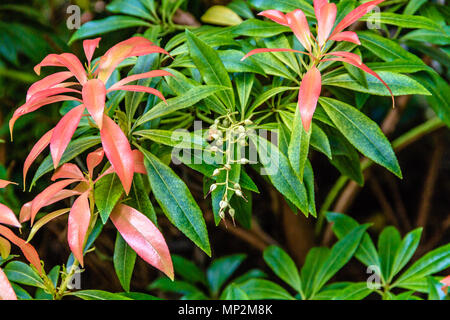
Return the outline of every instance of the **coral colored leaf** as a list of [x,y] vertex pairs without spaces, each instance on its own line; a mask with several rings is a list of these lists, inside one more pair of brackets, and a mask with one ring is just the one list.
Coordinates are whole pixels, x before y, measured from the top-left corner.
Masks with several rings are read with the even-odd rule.
[[13,136],[12,131],[13,133],[13,128],[14,124],[17,120],[19,118],[23,115],[34,111],[42,107],[43,106],[53,103],[63,101],[77,101],[81,103],[82,101],[79,99],[71,96],[61,95],[56,95],[58,96],[53,96],[40,100],[40,101],[30,105],[26,104],[22,106],[17,109],[16,110],[13,115],[9,122],[9,125],[11,137]]
[[356,33],[352,31],[345,31],[338,33],[330,37],[329,39],[335,41],[345,41],[357,44],[357,45],[361,45],[361,43]]
[[26,159],[24,163],[23,172],[23,179],[24,185],[25,187],[26,177],[27,173],[31,165],[43,150],[49,145],[54,129],[51,129],[40,138],[39,140],[33,147]]
[[127,195],[130,190],[133,178],[134,170],[134,163],[133,154],[128,139],[117,124],[112,119],[105,115],[104,117],[102,130],[100,130],[100,134],[104,151],[107,157],[122,183],[122,184]]
[[144,156],[142,152],[137,149],[133,149],[135,150],[132,150],[134,162],[135,173],[146,174],[147,174],[147,172],[144,163]]
[[65,115],[61,119],[55,127],[50,141],[50,149],[53,162],[54,168],[58,167],[60,160],[70,141],[80,121],[84,111],[85,106],[82,104],[72,109]]
[[94,169],[100,164],[104,157],[104,153],[103,148],[98,148],[98,149],[88,154],[86,161],[89,174],[89,175],[92,179]]
[[313,115],[316,108],[318,99],[320,95],[321,89],[321,75],[319,70],[315,66],[306,73],[302,80],[299,91],[298,102],[298,106],[300,111],[302,123],[305,131],[309,131]]
[[156,77],[169,76],[173,76],[172,74],[166,71],[162,70],[153,70],[148,72],[144,73],[137,74],[129,76],[117,82],[108,89],[108,93],[110,91],[116,90],[117,87],[120,87],[133,81],[149,78]]
[[16,215],[14,213],[10,208],[5,205],[0,203],[0,223],[5,224],[21,228],[21,225],[17,219]]
[[337,34],[355,22],[379,4],[385,0],[374,0],[376,1],[371,1],[363,4],[359,6],[352,11],[348,14],[341,20],[333,31],[331,36],[333,36]]
[[0,269],[0,300],[17,300],[16,294],[15,293],[5,274],[1,268]]
[[153,88],[149,87],[142,86],[138,85],[123,85],[125,86],[120,86],[115,88],[114,90],[134,91],[135,92],[144,92],[149,93],[155,95],[165,102],[166,102],[166,100],[164,96],[163,96],[161,92]]
[[19,214],[19,219],[20,223],[23,223],[31,219],[31,207],[32,201],[25,203],[22,207]]
[[287,21],[289,26],[298,40],[299,40],[303,47],[309,52],[311,52],[311,48],[310,39],[311,35],[308,23],[305,15],[301,9],[297,9],[293,11],[286,14]]
[[156,226],[144,215],[135,209],[123,204],[118,204],[110,215],[110,217],[113,223],[121,235],[131,248],[145,261],[165,273],[169,278],[173,280],[174,276],[173,266],[170,254],[165,240],[163,236]]
[[288,26],[288,22],[286,17],[281,11],[275,10],[268,10],[258,13],[258,15],[263,16],[281,25]]
[[4,188],[9,185],[12,184],[17,184],[17,183],[5,180],[0,179],[0,188]]
[[37,269],[39,274],[42,274],[42,268],[39,256],[37,252],[33,246],[22,239],[18,237],[9,229],[5,227],[0,225],[0,235],[1,235],[20,248],[24,255],[27,260]]
[[44,78],[36,82],[32,85],[30,87],[27,92],[26,101],[30,101],[28,100],[35,94],[40,91],[54,87],[54,86],[59,84],[67,79],[74,76],[73,75],[72,73],[68,71],[64,71],[62,72],[55,73]]
[[76,164],[69,163],[65,163],[60,167],[58,168],[51,178],[52,182],[58,179],[73,179],[84,180],[84,178],[83,174]]
[[323,46],[327,40],[334,25],[336,17],[337,9],[335,3],[327,3],[322,6],[319,10],[319,15],[316,14],[318,22],[318,32],[317,30],[319,46]]
[[48,205],[49,200],[57,193],[63,189],[70,184],[78,181],[78,179],[68,179],[60,181],[54,183],[45,189],[34,198],[31,205],[31,212],[30,214],[31,220],[32,225],[36,215],[42,207]]
[[140,56],[153,53],[162,53],[169,54],[164,50],[157,46],[153,45],[153,43],[147,39],[142,37],[132,37],[113,46],[101,57],[97,71],[98,77],[101,80],[105,82],[107,81],[114,70],[123,60],[129,57],[136,56]]
[[82,91],[83,101],[88,111],[99,128],[100,129],[102,128],[103,118],[103,114],[105,106],[106,92],[105,84],[100,80],[96,79],[92,79],[87,82],[83,87]]
[[82,64],[76,56],[70,53],[63,53],[59,55],[57,54],[50,54],[45,57],[39,64],[34,67],[34,70],[39,76],[41,67],[46,66],[60,66],[65,67],[70,70],[77,79],[82,86],[87,80],[87,75],[85,70]]
[[68,225],[68,240],[69,246],[75,257],[79,261],[82,266],[84,266],[83,255],[83,251],[84,241],[89,227],[90,217],[91,216],[88,197],[90,192],[85,192],[78,197],[73,204],[69,214]]
[[242,61],[251,56],[255,54],[261,53],[272,52],[289,52],[300,53],[308,55],[312,57],[313,57],[313,55],[307,52],[292,49],[284,48],[257,48],[259,49],[254,49],[247,53],[241,60]]
[[95,39],[84,40],[83,42],[83,46],[84,52],[89,66],[96,48],[98,48],[101,38],[99,37]]
[[64,87],[52,87],[37,92],[31,96],[30,97],[25,104],[20,107],[21,108],[29,108],[36,104],[39,104],[42,100],[46,98],[64,93],[81,93],[80,91],[75,89]]
[[343,57],[351,60],[356,64],[361,65],[362,63],[361,57],[358,55],[354,53],[343,51],[334,51],[336,52],[331,52],[324,55],[330,55],[334,56]]
[[440,281],[443,284],[445,285],[442,287],[442,289],[445,293],[447,289],[449,286],[450,288],[450,276],[448,276],[446,277]]

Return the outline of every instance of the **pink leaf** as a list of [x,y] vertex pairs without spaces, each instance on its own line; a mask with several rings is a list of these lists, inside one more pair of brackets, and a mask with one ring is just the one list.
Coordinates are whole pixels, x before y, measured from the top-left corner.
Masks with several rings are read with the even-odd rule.
[[30,220],[31,218],[31,207],[32,201],[28,201],[30,202],[25,203],[22,207],[19,214],[19,219],[20,223],[23,223]]
[[358,55],[354,53],[343,51],[334,51],[336,52],[331,52],[324,55],[330,55],[334,56],[343,57],[351,60],[354,61],[355,64],[361,65],[362,63],[361,57]]
[[25,257],[37,270],[39,274],[42,274],[42,267],[40,261],[39,255],[38,254],[33,246],[22,239],[16,236],[12,231],[5,227],[0,225],[0,235],[1,235],[20,248],[23,253]]
[[5,274],[1,268],[0,269],[0,300],[17,300],[16,294],[15,293]]
[[78,179],[67,179],[69,180],[64,180],[56,182],[51,185],[45,189],[34,198],[31,205],[31,214],[30,212],[31,220],[31,224],[33,224],[36,215],[42,207],[46,206],[51,198],[57,193],[63,189],[70,184],[78,181]]
[[113,46],[101,57],[97,71],[98,79],[99,79],[106,83],[112,73],[117,66],[125,59],[129,57],[136,56],[140,56],[153,53],[162,53],[169,54],[164,50],[157,46],[153,45],[153,43],[147,39],[142,37],[132,37]]
[[442,287],[442,291],[446,292],[448,287],[450,287],[450,275],[446,277],[440,281],[440,282],[445,285]]
[[52,182],[58,179],[70,179],[85,180],[84,176],[80,169],[79,169],[77,165],[70,163],[66,163],[62,165],[62,166],[58,168],[51,178]]
[[5,180],[0,179],[0,188],[4,188],[9,185],[12,184],[17,184],[17,183]]
[[169,278],[173,280],[174,274],[172,262],[169,250],[163,236],[156,226],[144,215],[135,209],[124,204],[120,204],[115,207],[110,216],[111,220],[124,239],[133,250],[145,261],[165,273]]
[[163,76],[173,76],[172,74],[166,71],[162,70],[155,70],[148,72],[129,76],[119,81],[113,85],[108,89],[108,93],[110,91],[116,90],[116,88],[120,87],[130,82],[135,81],[141,79],[156,77]]
[[311,35],[308,23],[305,15],[301,9],[297,9],[293,11],[286,14],[287,21],[289,26],[298,40],[299,40],[303,47],[309,52],[311,52],[311,45],[310,43]]
[[352,11],[343,18],[338,24],[334,30],[332,34],[332,36],[333,36],[337,34],[355,22],[370,11],[376,6],[385,0],[374,0],[376,1],[371,1],[363,4],[359,6]]
[[88,64],[89,66],[96,48],[98,48],[101,38],[99,37],[100,38],[85,40],[83,42],[83,47]]
[[307,52],[292,49],[280,48],[257,48],[259,49],[254,49],[252,50],[244,56],[241,60],[242,61],[251,56],[255,54],[261,53],[272,52],[289,52],[300,53],[308,55],[312,57],[313,57],[313,55]]
[[122,183],[122,184],[127,195],[130,190],[133,178],[134,170],[134,163],[133,156],[129,142],[127,138],[120,128],[112,119],[105,115],[104,117],[102,130],[100,130],[100,134],[104,151],[107,157]]
[[327,40],[334,25],[335,20],[337,11],[335,3],[325,3],[319,10],[319,15],[317,15],[317,10],[316,13],[318,24],[318,38],[319,46],[322,47]]
[[83,253],[84,241],[89,227],[90,219],[90,210],[88,197],[89,193],[85,192],[78,197],[73,204],[69,214],[68,223],[68,240],[69,246],[74,255],[76,259],[80,262],[81,266],[84,266],[83,257]]
[[26,101],[28,101],[29,100],[31,96],[40,91],[50,88],[54,87],[54,86],[59,84],[74,75],[72,73],[68,71],[63,71],[65,72],[61,72],[55,73],[44,78],[36,82],[32,85],[30,87],[27,92]]
[[360,45],[361,44],[359,39],[356,33],[352,31],[344,31],[339,33],[338,33],[330,37],[329,39],[335,41],[345,41],[357,44],[358,45]]
[[65,67],[70,70],[77,79],[82,86],[87,80],[87,75],[85,70],[82,64],[76,56],[70,53],[63,53],[61,54],[50,54],[45,57],[39,64],[35,66],[34,70],[39,76],[41,67],[46,66],[60,66]]
[[44,149],[49,145],[54,129],[51,129],[51,130],[44,134],[39,140],[33,147],[26,159],[24,165],[23,171],[23,175],[24,187],[26,183],[26,176],[30,166]]
[[52,87],[37,92],[30,96],[26,103],[22,106],[21,107],[27,106],[31,106],[35,104],[40,103],[43,99],[60,94],[65,93],[77,93],[81,94],[82,93],[78,90],[74,89],[65,87]]
[[9,225],[20,228],[21,226],[20,222],[18,221],[16,216],[12,210],[8,207],[5,205],[0,203],[0,223]]
[[109,91],[122,90],[127,91],[144,92],[152,94],[158,97],[165,102],[166,102],[166,100],[164,96],[163,96],[161,92],[153,88],[149,87],[142,86],[138,85],[126,85],[122,86],[119,86],[112,90],[107,90]]
[[300,112],[302,123],[305,131],[309,131],[313,115],[315,111],[320,94],[321,90],[321,75],[319,71],[316,67],[312,67],[304,76],[301,83],[299,91],[298,101],[298,105]]
[[83,87],[82,91],[83,101],[88,111],[98,126],[101,131],[103,120],[103,114],[105,105],[106,95],[106,89],[104,83],[100,80],[96,79],[92,79],[87,82]]
[[288,22],[286,17],[281,11],[275,10],[268,10],[261,12],[257,15],[263,16],[281,25],[288,26]]
[[135,173],[146,174],[147,174],[147,172],[144,163],[144,156],[142,152],[137,149],[133,149],[135,150],[132,150],[134,161]]
[[70,141],[74,133],[77,128],[83,114],[85,108],[86,107],[82,104],[72,109],[64,115],[55,127],[51,138],[50,145],[51,156],[52,156],[54,167],[57,168],[59,164],[60,160]]
[[92,179],[93,175],[93,172],[95,168],[96,167],[100,164],[103,159],[104,155],[104,152],[102,148],[98,148],[98,149],[88,154],[86,161],[90,178]]

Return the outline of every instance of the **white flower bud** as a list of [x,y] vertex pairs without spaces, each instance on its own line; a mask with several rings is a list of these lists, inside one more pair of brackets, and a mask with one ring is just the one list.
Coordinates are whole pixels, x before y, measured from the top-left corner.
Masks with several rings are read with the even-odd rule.
[[232,218],[234,218],[235,212],[236,211],[232,208],[230,208],[228,212]]
[[218,138],[216,141],[216,145],[218,146],[222,146],[223,145],[223,141],[222,138]]
[[245,164],[249,163],[249,160],[245,158],[243,158],[239,160],[239,163],[244,164]]
[[221,210],[225,209],[228,205],[228,202],[223,200],[219,202],[219,206]]
[[219,169],[215,169],[213,172],[213,176],[216,176],[220,174],[220,170]]
[[218,152],[221,150],[216,146],[212,146],[210,150],[213,152]]
[[225,164],[224,167],[226,170],[231,170],[231,168],[230,164]]
[[245,128],[241,125],[237,127],[237,132],[241,133],[245,133]]
[[226,218],[225,217],[225,215],[223,211],[221,209],[219,212],[219,217],[222,219]]
[[254,123],[250,120],[250,119],[246,119],[244,122],[245,125],[250,125]]
[[213,192],[217,187],[217,185],[216,184],[212,184],[209,190],[209,192]]
[[243,197],[242,191],[238,189],[239,190],[235,190],[236,195],[240,197]]
[[234,184],[234,189],[239,189],[240,191],[241,188],[239,184],[237,183]]

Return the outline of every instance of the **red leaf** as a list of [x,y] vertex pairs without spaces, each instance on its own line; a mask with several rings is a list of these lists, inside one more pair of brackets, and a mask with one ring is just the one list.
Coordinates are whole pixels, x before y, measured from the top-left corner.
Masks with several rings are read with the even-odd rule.
[[33,246],[22,239],[16,236],[12,231],[5,227],[0,225],[0,235],[1,235],[20,248],[23,253],[25,257],[37,270],[39,274],[42,274],[42,267],[40,261],[39,255],[38,254]]
[[163,76],[173,76],[172,74],[166,71],[162,70],[155,70],[148,72],[129,76],[119,81],[113,85],[108,89],[108,93],[110,91],[117,90],[116,88],[120,87],[130,82],[135,81],[141,79],[156,77]]
[[334,56],[343,57],[351,60],[356,64],[361,65],[362,63],[361,57],[358,55],[354,53],[343,51],[334,51],[336,52],[331,52],[324,55],[330,55]]
[[48,205],[49,200],[57,193],[63,189],[70,184],[78,181],[78,179],[68,179],[60,181],[54,183],[45,189],[34,198],[31,205],[31,214],[30,212],[31,220],[31,224],[33,224],[36,215],[42,207]]
[[16,216],[12,210],[8,207],[5,205],[0,203],[0,223],[9,225],[20,228],[21,226],[20,222],[18,221]]
[[144,92],[149,93],[155,95],[165,102],[166,102],[166,100],[164,96],[163,96],[161,92],[153,88],[149,87],[142,86],[138,85],[125,85],[123,86],[119,86],[112,90],[108,90],[108,92],[111,91],[122,90],[127,91]]
[[276,10],[268,10],[258,13],[258,15],[263,16],[281,25],[288,26],[288,22],[285,15],[280,11]]
[[333,36],[337,34],[355,22],[379,4],[385,0],[374,0],[376,1],[371,1],[363,4],[359,6],[352,11],[343,18],[338,24],[334,30],[331,36]]
[[17,300],[16,294],[15,293],[5,274],[1,268],[0,269],[0,300]]
[[106,89],[104,83],[100,80],[96,79],[92,79],[87,82],[83,87],[82,91],[83,101],[88,111],[99,128],[100,129],[102,128],[104,107],[105,107],[106,93]]
[[442,291],[446,292],[448,287],[450,287],[450,275],[446,277],[440,281],[440,282],[444,284],[443,288],[442,286]]
[[54,87],[54,86],[59,84],[74,75],[70,72],[68,71],[64,71],[62,72],[55,73],[44,78],[36,82],[32,85],[30,87],[27,92],[26,101],[28,101],[29,100],[31,96],[40,91],[50,88]]
[[174,274],[172,262],[169,250],[163,236],[156,226],[144,215],[135,209],[126,205],[120,204],[115,207],[110,216],[111,220],[124,239],[133,250],[145,261],[165,273],[169,278],[173,280]]
[[311,46],[310,41],[311,35],[308,23],[305,15],[301,9],[297,9],[293,11],[286,14],[287,21],[289,26],[298,40],[299,40],[303,47],[309,52],[311,52]]
[[76,56],[70,53],[63,53],[59,55],[57,54],[50,54],[45,57],[39,64],[34,67],[34,70],[39,76],[41,67],[46,66],[60,66],[65,67],[70,70],[77,79],[82,86],[87,80],[87,75],[85,70],[82,64]]
[[163,53],[167,54],[169,53],[157,46],[153,45],[153,43],[147,39],[142,37],[132,37],[113,46],[101,57],[97,71],[98,79],[102,80],[105,84],[114,70],[123,60],[129,57],[136,56],[140,56],[153,53]]
[[83,41],[83,47],[88,64],[89,66],[96,48],[98,48],[99,43],[101,39],[100,36],[99,38],[86,40]]
[[5,180],[0,179],[0,188],[4,188],[9,185],[12,184],[17,184],[17,183]]
[[84,266],[83,257],[83,253],[84,241],[89,227],[90,219],[90,210],[88,197],[89,193],[85,192],[78,197],[73,204],[69,214],[68,223],[68,240],[69,246],[74,255],[76,259],[80,262],[81,266]]
[[81,94],[82,93],[78,90],[74,89],[65,87],[52,87],[37,92],[31,96],[30,97],[25,104],[20,107],[28,108],[28,109],[34,105],[40,103],[43,99],[60,94],[65,93],[77,93]]
[[23,174],[23,179],[24,185],[25,187],[26,181],[26,176],[30,166],[44,149],[49,145],[54,129],[51,129],[51,130],[44,134],[39,140],[33,147],[26,159],[24,163]]
[[51,138],[50,145],[51,156],[52,156],[54,167],[57,168],[61,158],[69,143],[74,133],[77,128],[83,114],[85,108],[86,107],[82,104],[72,109],[64,115],[55,127]]
[[255,54],[261,53],[272,52],[289,52],[300,53],[308,55],[312,57],[313,57],[313,55],[307,52],[292,49],[280,48],[257,48],[259,49],[254,49],[252,50],[244,56],[241,60],[242,61],[251,56]]
[[316,9],[316,13],[318,24],[318,38],[319,46],[322,47],[327,40],[334,25],[335,20],[337,11],[335,3],[325,3],[318,11],[318,13]]
[[102,130],[100,130],[100,134],[104,151],[107,157],[122,183],[122,184],[127,195],[130,190],[133,178],[134,170],[134,163],[133,156],[129,142],[127,138],[120,128],[112,119],[105,115],[104,117]]
[[299,91],[298,102],[298,106],[300,110],[301,118],[303,126],[305,131],[309,131],[312,119],[317,103],[321,90],[321,75],[319,71],[316,67],[312,67],[304,76],[301,83]]
[[103,159],[104,155],[104,152],[102,148],[98,148],[98,149],[88,154],[86,161],[90,178],[92,179],[93,175],[93,172],[95,168],[96,167],[100,164]]
[[85,180],[84,176],[80,169],[79,169],[77,165],[70,163],[66,163],[64,164],[58,168],[51,178],[52,182],[58,179],[70,179]]
[[357,45],[361,45],[360,41],[356,33],[352,31],[344,31],[330,37],[329,39],[335,41],[345,41],[357,44]]
[[135,173],[146,174],[147,174],[147,172],[144,163],[144,156],[142,152],[137,149],[134,149],[133,151],[132,149],[134,161]]

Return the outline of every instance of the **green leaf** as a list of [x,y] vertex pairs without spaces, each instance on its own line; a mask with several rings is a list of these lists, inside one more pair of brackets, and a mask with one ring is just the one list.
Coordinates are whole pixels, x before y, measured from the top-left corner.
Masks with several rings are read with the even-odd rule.
[[240,289],[245,292],[250,299],[251,300],[275,299],[280,300],[296,300],[287,291],[280,286],[270,281],[262,279],[251,279],[239,285]]
[[362,238],[368,226],[366,225],[362,225],[355,228],[335,244],[332,248],[326,260],[324,260],[322,264],[316,267],[316,274],[314,280],[312,295],[320,291],[324,284],[336,274],[351,258],[357,249]]
[[[355,253],[355,257],[367,266],[374,265],[380,267],[379,256],[374,244],[371,239],[367,231],[363,236],[359,246]],[[327,212],[326,217],[329,222],[334,224],[332,228],[338,239],[342,239],[342,238],[359,225],[357,221],[350,217],[344,214],[340,213],[331,212]]]
[[391,279],[392,275],[392,269],[395,256],[397,250],[400,246],[401,242],[401,238],[400,234],[396,228],[391,226],[388,226],[382,231],[379,237],[378,242],[378,249],[381,268],[381,271],[384,279]]
[[312,127],[311,131],[310,144],[313,148],[321,152],[327,156],[330,160],[332,157],[330,143],[328,138],[324,131],[321,128],[321,127],[314,122],[312,122]]
[[205,275],[193,262],[178,255],[173,254],[172,257],[173,264],[174,266],[175,274],[180,276],[189,282],[194,284],[200,282],[198,283],[207,284]]
[[314,174],[312,166],[309,160],[308,159],[305,166],[303,180],[304,178],[304,183],[306,187],[308,197],[309,211],[314,217],[318,217],[317,216],[315,201],[315,185]]
[[[357,82],[348,74],[343,74],[327,78],[323,80],[322,84],[325,85],[341,87],[359,92],[382,96],[390,96],[390,93],[383,83],[375,77],[371,75],[367,75],[368,88],[367,88]],[[377,73],[390,88],[394,96],[417,94],[424,95],[432,95],[425,87],[423,87],[420,83],[405,75],[386,71],[381,71]]]
[[363,299],[373,292],[373,290],[369,288],[368,287],[366,282],[362,282],[360,283],[354,283],[348,286],[344,289],[340,291],[337,295],[333,297],[333,300],[361,300]]
[[182,281],[176,280],[173,281],[166,277],[163,277],[156,280],[147,287],[148,290],[152,290],[156,289],[169,292],[173,292],[185,295],[189,295],[198,294],[202,292],[190,283]]
[[159,204],[168,218],[174,225],[200,248],[210,256],[211,252],[206,225],[201,211],[186,185],[171,169],[152,154],[144,149],[140,148],[145,157],[144,162],[148,174],[148,178],[153,192]]
[[[58,264],[57,266],[53,267],[49,273],[47,275],[50,280],[55,288],[57,287],[58,282],[60,274],[60,267]],[[36,290],[35,297],[36,299],[49,300],[53,300],[53,295],[51,294],[46,292],[45,290],[41,288],[37,288]]]
[[292,11],[296,9],[300,9],[304,12],[306,16],[315,17],[313,8],[310,3],[304,0],[279,0],[275,1],[271,0],[250,0],[248,1],[251,5],[251,6],[260,10],[267,10],[274,9],[279,10],[283,12],[288,12]]
[[242,36],[257,37],[271,37],[277,35],[281,33],[291,31],[288,27],[280,25],[270,21],[264,21],[256,19],[248,19],[243,22],[237,26],[232,31],[234,35]]
[[250,300],[250,299],[246,293],[236,285],[232,283],[225,289],[223,294],[224,296],[224,300]]
[[114,173],[107,175],[103,177],[96,183],[94,191],[95,203],[99,211],[101,219],[104,224],[106,223],[108,219],[110,214],[121,197],[124,191],[121,183],[118,176]]
[[[11,287],[12,287],[16,295],[19,300],[33,300],[33,297],[24,289],[18,285],[14,283],[11,283]],[[43,289],[39,288],[37,289],[41,289],[41,290]]]
[[427,2],[427,0],[410,0],[406,6],[403,12],[404,14],[411,15],[415,13],[423,4]]
[[330,249],[323,247],[314,247],[309,250],[305,260],[305,262],[301,270],[301,274],[302,286],[305,297],[309,298],[312,294],[314,286],[314,282],[316,275],[316,271],[320,265],[321,267],[328,258],[330,253]]
[[395,257],[393,262],[391,275],[390,279],[398,273],[409,261],[415,252],[419,244],[422,232],[422,228],[418,228],[410,232],[405,236],[395,252]]
[[42,288],[45,288],[44,282],[36,272],[28,265],[22,262],[18,261],[13,261],[8,263],[4,269],[4,272],[10,281],[25,285]]
[[[273,52],[272,54],[276,57],[282,62],[286,65],[290,67],[295,73],[299,73],[299,65],[296,56],[293,52]],[[290,48],[292,47],[287,37],[283,34],[270,38],[264,38],[264,43],[267,48]]]
[[139,0],[115,0],[106,6],[106,8],[109,12],[137,16],[135,17],[144,18],[153,21],[154,17],[150,14],[148,8]]
[[171,99],[167,99],[167,105],[165,102],[161,102],[145,113],[136,121],[135,126],[136,127],[154,119],[159,118],[179,110],[187,108],[192,106],[198,102],[208,97],[213,94],[223,90],[228,89],[221,86],[212,86],[206,85],[192,88],[184,94]]
[[447,295],[442,289],[443,286],[441,282],[436,279],[432,277],[427,277],[429,287],[429,291],[428,300],[445,300]]
[[142,213],[146,216],[157,226],[157,222],[156,213],[154,209],[153,205],[150,200],[149,195],[144,185],[144,181],[141,174],[135,174],[134,177],[130,194],[130,199],[126,201],[126,205],[127,204],[136,209]]
[[[407,34],[400,39],[402,41],[409,41],[407,40],[426,42],[438,45],[442,45],[442,46],[450,44],[450,37],[449,32],[445,33],[440,30],[438,31],[432,30],[418,29],[420,30],[415,30]],[[446,28],[448,31],[449,29],[447,26]]]
[[196,132],[192,133],[182,130],[177,130],[173,131],[169,130],[151,129],[146,130],[142,130],[134,132],[134,135],[140,136],[146,139],[154,141],[160,144],[176,147],[180,149],[187,149],[191,150],[194,149],[201,150],[205,149],[208,145],[203,138],[201,133]]
[[[190,31],[186,30],[187,41],[191,58],[197,67],[206,84],[213,85],[220,85],[232,89],[231,81],[227,72],[216,51],[197,37]],[[217,95],[228,108],[232,110],[234,109],[234,97],[233,90],[229,90],[224,92],[218,92]]]
[[268,246],[264,251],[263,256],[265,261],[277,276],[279,277],[297,291],[301,293],[301,281],[299,273],[297,268],[294,262],[287,253],[280,248],[276,246]]
[[271,98],[283,92],[293,90],[297,90],[297,88],[293,87],[275,87],[266,91],[257,97],[247,112],[247,115],[249,115],[258,107]]
[[361,18],[360,21],[373,21],[375,18],[379,23],[393,25],[405,28],[415,29],[418,28],[432,30],[438,30],[441,28],[439,24],[428,18],[422,16],[418,16],[403,14],[398,14],[390,12],[380,12],[382,13],[369,14]]
[[241,264],[246,257],[243,253],[230,256],[224,257],[214,260],[212,264],[209,267],[206,274],[211,292],[215,297],[218,294],[220,289],[223,285],[231,276]]
[[121,295],[128,298],[135,300],[162,300],[162,299],[148,294],[137,292],[124,292],[122,293],[118,293]]
[[308,133],[305,130],[302,123],[299,108],[296,108],[294,120],[292,126],[292,132],[288,150],[288,154],[291,165],[294,170],[298,175],[301,181],[303,178],[303,174],[305,165],[307,160],[309,149],[309,144],[311,133],[311,129]]
[[[88,136],[79,138],[70,142],[63,155],[61,159],[59,164],[60,166],[65,163],[71,160],[83,152],[101,142],[100,137],[96,136]],[[49,154],[43,161],[38,168],[33,178],[30,188],[33,187],[37,180],[45,174],[54,170],[53,160]]]
[[326,112],[336,126],[347,139],[363,154],[377,163],[383,166],[401,178],[402,176],[401,170],[394,152],[390,143],[384,135],[378,125],[365,115],[351,106],[337,100],[329,98],[320,98],[320,103]]
[[447,244],[429,252],[417,261],[408,269],[401,275],[395,283],[396,286],[402,286],[403,288],[404,283],[413,280],[423,278],[446,269],[450,266],[450,244]]
[[125,241],[122,237],[118,231],[117,233],[113,259],[115,271],[122,286],[125,291],[128,292],[130,291],[130,283],[134,268],[137,254]]
[[142,26],[147,27],[151,27],[151,24],[143,20],[134,17],[115,15],[117,16],[111,16],[104,19],[98,20],[90,21],[82,25],[72,36],[69,41],[69,45],[73,43],[74,41],[87,38],[106,33],[122,29]]
[[[244,228],[251,229],[252,209],[252,193],[250,190],[244,189],[244,186],[240,180],[241,187],[243,195],[247,201],[243,200],[243,199],[236,196],[232,197],[230,204],[233,209],[235,209],[235,218]],[[242,173],[241,176],[242,178]]]
[[237,72],[241,73],[246,72],[255,73],[265,75],[264,70],[250,57],[242,61],[240,60],[244,57],[244,53],[242,51],[231,49],[226,50],[217,50],[218,55],[224,66],[227,72]]
[[308,214],[308,203],[306,190],[302,180],[300,180],[298,176],[292,168],[286,156],[281,153],[277,147],[267,140],[259,136],[250,136],[250,138],[257,147],[258,154],[262,165],[264,166],[265,172],[276,189],[282,194],[306,215]]
[[120,294],[99,290],[81,290],[83,291],[72,292],[69,294],[75,296],[84,300],[132,300],[132,299]]
[[240,111],[241,115],[245,116],[246,109],[253,86],[255,78],[255,75],[251,73],[240,73],[236,76],[235,80],[237,91],[241,109]]

